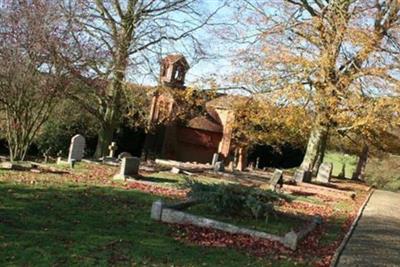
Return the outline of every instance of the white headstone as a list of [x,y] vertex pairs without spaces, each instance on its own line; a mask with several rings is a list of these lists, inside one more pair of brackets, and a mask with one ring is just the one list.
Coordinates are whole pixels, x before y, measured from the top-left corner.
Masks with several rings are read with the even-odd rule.
[[122,159],[122,160],[120,168],[120,172],[116,175],[115,174],[114,179],[126,179],[130,177],[138,175],[140,162],[140,159],[135,157],[126,157]]
[[219,158],[219,154],[218,153],[214,153],[213,156],[212,162],[212,166],[216,166],[214,165],[218,162]]
[[294,179],[296,182],[297,183],[302,183],[304,180],[306,173],[306,171],[300,168],[296,170],[294,174]]
[[316,181],[322,183],[329,183],[332,174],[333,164],[331,163],[322,163],[319,168]]
[[276,169],[274,173],[270,183],[271,187],[272,188],[270,189],[275,191],[279,186],[280,189],[283,185],[283,171],[281,170]]
[[86,145],[85,138],[81,135],[77,134],[79,135],[75,135],[71,140],[70,148],[69,149],[68,162],[71,162],[72,160],[79,161],[83,159],[85,147]]

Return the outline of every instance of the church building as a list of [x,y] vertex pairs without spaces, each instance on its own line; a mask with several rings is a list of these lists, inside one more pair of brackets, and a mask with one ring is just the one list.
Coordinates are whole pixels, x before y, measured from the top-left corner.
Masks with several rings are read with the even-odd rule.
[[[173,115],[178,106],[177,102],[171,94],[165,93],[158,93],[152,97],[150,113],[150,122],[155,128],[152,133],[147,135],[144,149],[144,153],[149,157],[167,159],[185,162],[211,163],[214,153],[219,153],[220,157],[228,164],[234,162],[236,167],[241,170],[246,167],[246,149],[241,147],[237,147],[233,139],[233,127],[235,115],[230,105],[237,97],[230,95],[220,95],[206,103],[205,112],[197,117],[192,118],[183,125],[173,120],[165,124],[160,124],[159,122]],[[172,54],[164,58],[161,63],[160,78],[161,85],[172,90],[185,90],[185,76],[190,67],[184,56],[180,54]]]

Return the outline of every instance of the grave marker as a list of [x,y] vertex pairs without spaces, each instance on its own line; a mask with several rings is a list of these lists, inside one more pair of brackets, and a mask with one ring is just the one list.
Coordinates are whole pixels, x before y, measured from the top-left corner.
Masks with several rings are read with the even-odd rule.
[[311,182],[312,177],[312,173],[309,171],[304,170],[300,168],[299,169],[298,168],[294,174],[294,179],[297,184],[305,182]]
[[306,171],[300,168],[296,170],[294,174],[294,179],[297,184],[302,183],[304,180]]
[[140,159],[135,157],[126,157],[122,159],[122,160],[120,168],[120,172],[114,176],[114,179],[119,180],[124,180],[130,177],[132,177],[138,175],[140,162]]
[[214,165],[218,162],[219,158],[219,154],[218,153],[214,153],[213,156],[212,162],[212,166],[216,166]]
[[319,168],[316,181],[322,183],[329,183],[332,174],[333,164],[331,163],[322,163]]
[[274,173],[272,178],[270,184],[271,189],[275,191],[278,187],[281,188],[282,188],[283,184],[283,172],[284,171],[276,169]]
[[118,155],[118,159],[121,160],[126,157],[132,157],[132,155],[128,152],[123,152]]
[[72,160],[79,161],[80,161],[83,159],[85,146],[86,146],[85,138],[81,135],[77,134],[79,135],[75,135],[71,140],[70,148],[69,149],[68,161],[70,164]]
[[117,144],[115,143],[117,142],[112,142],[110,146],[108,147],[109,151],[109,156],[110,158],[114,158],[115,153],[118,148]]
[[217,172],[224,172],[225,170],[225,169],[224,165],[222,161],[218,161],[214,166],[214,171]]

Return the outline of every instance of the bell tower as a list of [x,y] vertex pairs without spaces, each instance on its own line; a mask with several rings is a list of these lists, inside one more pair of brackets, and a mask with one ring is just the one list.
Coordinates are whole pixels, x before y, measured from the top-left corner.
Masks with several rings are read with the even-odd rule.
[[189,64],[185,58],[182,54],[171,54],[162,59],[161,65],[160,78],[161,85],[168,87],[181,89],[185,89],[185,77],[187,72],[190,68]]

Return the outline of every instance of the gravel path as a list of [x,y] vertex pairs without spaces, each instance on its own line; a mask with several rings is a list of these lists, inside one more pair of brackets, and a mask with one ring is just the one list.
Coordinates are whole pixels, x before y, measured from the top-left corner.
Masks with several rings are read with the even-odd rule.
[[400,193],[395,193],[376,190],[373,194],[363,213],[363,214],[340,258],[337,267],[371,266],[400,266]]

